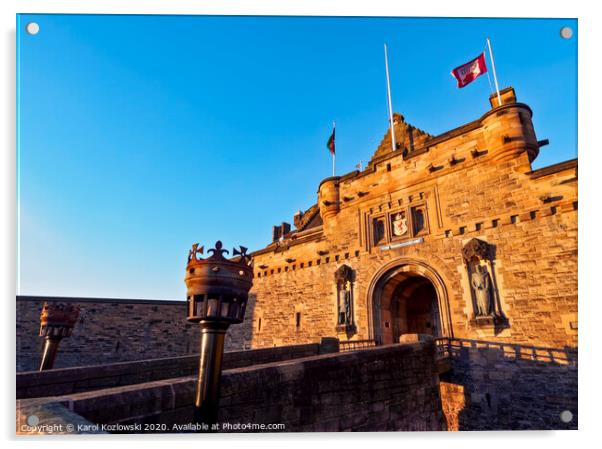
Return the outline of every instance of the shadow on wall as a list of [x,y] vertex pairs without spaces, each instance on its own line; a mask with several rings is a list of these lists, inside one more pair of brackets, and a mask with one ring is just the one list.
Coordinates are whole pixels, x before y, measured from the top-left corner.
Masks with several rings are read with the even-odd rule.
[[253,349],[252,345],[253,339],[253,326],[255,310],[255,306],[257,301],[256,293],[249,293],[246,307],[244,321],[239,324],[234,324],[229,326],[226,337],[225,351],[228,352],[234,351],[249,350]]
[[441,339],[439,347],[440,355],[448,356],[452,369],[440,376],[441,396],[449,430],[510,430],[577,429],[577,415],[578,387],[577,350],[573,348],[558,349],[464,339]]

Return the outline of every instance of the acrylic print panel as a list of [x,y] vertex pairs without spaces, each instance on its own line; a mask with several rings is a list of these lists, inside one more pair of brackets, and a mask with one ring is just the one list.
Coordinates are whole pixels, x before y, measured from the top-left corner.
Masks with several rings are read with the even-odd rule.
[[124,433],[532,430],[577,428],[577,21],[570,19],[498,19],[68,15],[18,15],[17,20],[18,214],[17,433]]

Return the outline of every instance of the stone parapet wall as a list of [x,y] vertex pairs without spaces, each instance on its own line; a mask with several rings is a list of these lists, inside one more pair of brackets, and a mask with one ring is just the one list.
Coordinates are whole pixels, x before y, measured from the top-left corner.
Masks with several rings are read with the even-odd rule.
[[[435,364],[435,347],[432,340],[417,343],[386,346],[344,353],[323,355],[223,371],[220,407],[218,421],[231,423],[284,424],[284,431],[323,431],[446,430],[439,394],[439,382]],[[122,424],[165,424],[168,431],[181,431],[172,425],[190,423],[195,389],[195,377],[189,377],[160,381],[45,399],[25,399],[17,402],[17,408],[24,411],[58,403],[91,423]]]
[[[16,399],[63,395],[165,379],[193,375],[198,372],[199,354],[195,355],[158,359],[58,369],[17,373],[16,382]],[[225,352],[222,367],[226,370],[253,365],[292,359],[333,352],[337,352],[326,344],[308,344],[241,351]]]
[[[79,319],[75,326],[72,336],[61,341],[55,367],[60,368],[179,356],[197,353],[200,333],[197,324],[187,322],[186,301],[133,300],[82,298],[30,297],[19,296],[16,302],[16,340],[17,372],[38,370],[44,339],[38,336],[40,324],[40,312],[45,301],[57,301],[71,303],[79,306],[81,310]],[[238,351],[250,347],[249,338],[244,336],[244,326],[230,326],[226,340],[225,351]]]
[[[441,375],[440,383],[442,404],[449,430],[521,430],[578,429],[577,389],[578,383],[577,352],[573,349],[558,349],[462,339],[451,339],[446,347],[452,369]],[[572,418],[568,423],[561,419],[562,412],[570,412]]]

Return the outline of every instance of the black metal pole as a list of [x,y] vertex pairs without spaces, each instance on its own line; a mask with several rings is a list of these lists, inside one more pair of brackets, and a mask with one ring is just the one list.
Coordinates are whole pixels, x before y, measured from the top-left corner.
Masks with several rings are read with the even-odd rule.
[[194,422],[200,425],[204,425],[205,431],[212,432],[212,426],[217,423],[217,417],[219,405],[219,395],[222,365],[225,337],[229,323],[205,321],[200,322],[201,331],[200,350],[199,373],[197,383],[194,412]]
[[42,358],[40,366],[39,371],[49,370],[53,368],[55,362],[59,344],[62,339],[63,338],[59,338],[46,336],[43,351]]

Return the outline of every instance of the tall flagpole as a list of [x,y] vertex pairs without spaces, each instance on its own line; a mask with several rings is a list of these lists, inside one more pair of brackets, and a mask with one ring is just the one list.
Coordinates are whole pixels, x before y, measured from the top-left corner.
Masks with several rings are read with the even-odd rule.
[[387,46],[385,42],[384,46],[385,64],[386,74],[387,88],[388,100],[389,112],[390,128],[392,144],[392,150],[395,151],[396,149],[394,130],[393,114],[392,105],[390,85],[388,61]]
[[[332,175],[334,178],[335,174],[335,167],[336,151],[336,136],[335,139],[335,145],[334,147],[335,151],[333,152],[332,153],[332,160],[333,158],[332,165]],[[336,123],[337,122],[333,121],[333,135],[334,135],[336,128]]]
[[502,104],[499,88],[496,71],[495,64],[492,52],[492,49],[489,37],[487,37],[487,43],[491,60],[494,78],[498,101],[498,106],[501,106]]

